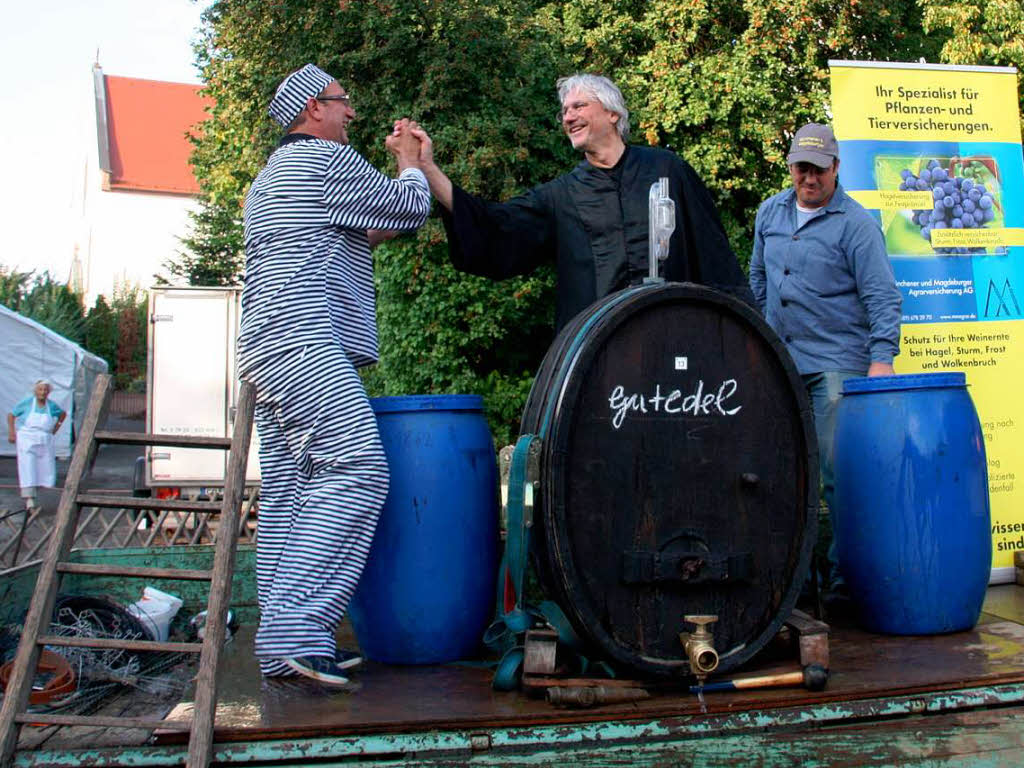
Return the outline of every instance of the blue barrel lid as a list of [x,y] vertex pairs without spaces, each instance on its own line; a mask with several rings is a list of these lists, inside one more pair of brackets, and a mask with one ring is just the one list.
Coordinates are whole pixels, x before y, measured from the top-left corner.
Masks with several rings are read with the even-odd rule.
[[450,395],[415,395],[389,396],[370,398],[370,405],[376,413],[384,413],[418,411],[465,411],[469,410],[482,411],[483,407],[483,399],[481,395],[458,394]]
[[958,387],[966,387],[966,374],[962,372],[943,372],[871,377],[858,377],[847,379],[843,385],[843,394],[850,394],[900,390],[924,389]]

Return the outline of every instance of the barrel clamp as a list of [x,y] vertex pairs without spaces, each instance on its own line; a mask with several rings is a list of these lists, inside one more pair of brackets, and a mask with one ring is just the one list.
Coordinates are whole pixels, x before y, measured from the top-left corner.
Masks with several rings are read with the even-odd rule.
[[524,522],[527,527],[532,527],[534,518],[535,498],[540,486],[540,461],[542,442],[540,438],[534,437],[530,442],[526,462],[526,472],[524,490]]
[[520,435],[509,458],[503,460],[508,464],[507,497],[504,506],[506,531],[505,550],[499,570],[498,597],[500,609],[495,632],[503,636],[506,631],[516,635],[523,633],[531,626],[531,619],[525,605],[523,591],[528,563],[529,541],[533,520],[535,491],[539,483],[541,440],[533,435]]
[[509,516],[509,503],[521,505],[522,516],[521,523],[526,529],[533,526],[534,499],[540,485],[540,461],[542,441],[534,436],[525,436],[525,447],[522,439],[515,445],[507,445],[499,451],[499,467],[501,487],[501,526],[503,531],[508,530]]

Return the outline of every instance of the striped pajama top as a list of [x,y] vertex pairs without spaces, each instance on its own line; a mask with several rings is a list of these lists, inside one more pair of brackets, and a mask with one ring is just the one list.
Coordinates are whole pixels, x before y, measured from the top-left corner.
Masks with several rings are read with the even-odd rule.
[[430,211],[430,197],[425,177],[419,169],[407,169],[395,180],[379,172],[349,145],[292,133],[272,155],[249,189],[244,204],[245,273],[238,352],[240,374],[247,373],[289,349],[311,344],[338,343],[356,368],[378,361],[378,348],[372,263],[366,229],[414,230],[423,224]]

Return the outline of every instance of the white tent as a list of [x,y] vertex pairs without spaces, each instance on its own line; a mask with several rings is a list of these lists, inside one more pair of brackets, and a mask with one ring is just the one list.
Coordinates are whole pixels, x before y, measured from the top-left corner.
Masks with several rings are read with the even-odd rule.
[[[107,372],[108,366],[104,360],[88,352],[78,345],[36,322],[0,305],[0,409],[5,427],[7,415],[18,402],[32,394],[35,382],[43,377],[52,384],[51,399],[69,414],[57,435],[56,452],[59,457],[70,457],[72,445],[72,423],[76,434],[81,425],[97,375]],[[15,446],[4,439],[0,443],[0,455],[15,456]]]

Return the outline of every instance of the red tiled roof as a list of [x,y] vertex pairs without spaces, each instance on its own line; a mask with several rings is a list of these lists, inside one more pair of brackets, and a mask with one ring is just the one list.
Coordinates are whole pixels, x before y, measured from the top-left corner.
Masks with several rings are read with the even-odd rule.
[[186,132],[195,132],[195,126],[206,118],[205,108],[212,104],[212,100],[202,96],[202,86],[105,75],[106,124],[109,150],[109,188],[113,190],[146,191],[185,194],[196,194],[200,190],[189,161],[193,148],[186,136]]

